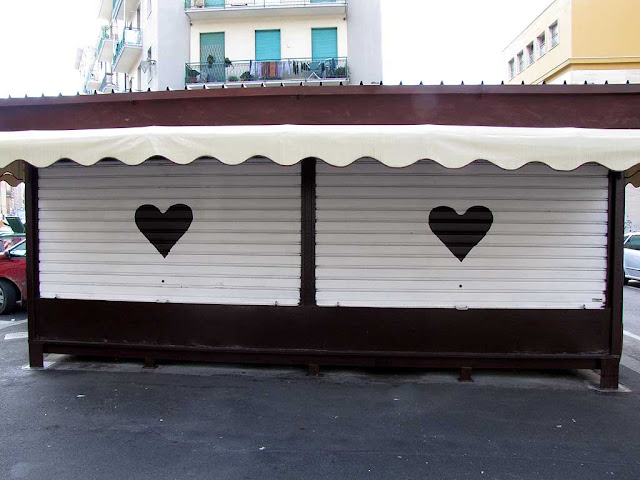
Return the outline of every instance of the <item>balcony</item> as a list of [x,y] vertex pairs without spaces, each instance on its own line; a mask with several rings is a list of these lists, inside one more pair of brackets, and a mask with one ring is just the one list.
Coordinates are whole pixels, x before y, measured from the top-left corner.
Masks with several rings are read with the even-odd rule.
[[124,12],[122,8],[121,8],[123,4],[123,0],[112,0],[112,18],[115,19],[123,20],[124,18]]
[[113,4],[114,4],[113,0],[101,0],[99,9],[98,18],[102,20],[107,21],[111,20],[112,16]]
[[112,73],[105,73],[101,82],[97,90],[102,93],[109,93],[113,90],[114,92],[119,90],[117,79],[117,75]]
[[111,63],[113,59],[114,47],[114,40],[110,33],[110,29],[109,26],[103,26],[101,30],[101,34],[96,51],[96,57],[99,62]]
[[100,85],[100,79],[102,73],[100,69],[94,67],[94,68],[88,71],[85,79],[84,86],[84,92],[89,93],[98,89]]
[[142,50],[142,30],[135,28],[125,28],[117,45],[113,59],[113,69],[115,72],[128,73],[135,67],[141,58]]
[[132,0],[127,0],[125,7],[126,8],[122,8],[125,0],[112,0],[112,18],[115,20],[126,20],[130,19],[132,15],[136,12],[140,2]]
[[347,0],[185,0],[185,11],[191,20],[209,20],[222,18],[246,17],[322,15],[346,15]]
[[332,83],[347,82],[349,77],[347,58],[341,57],[317,61],[307,58],[295,58],[272,61],[238,60],[227,63],[188,63],[185,67],[185,83],[187,88],[218,87],[222,85],[232,86],[245,84],[246,86],[266,84],[281,84],[317,83],[321,82]]

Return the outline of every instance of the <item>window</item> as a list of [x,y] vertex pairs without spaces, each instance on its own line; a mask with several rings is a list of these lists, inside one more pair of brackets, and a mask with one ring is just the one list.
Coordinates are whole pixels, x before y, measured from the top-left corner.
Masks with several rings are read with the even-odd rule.
[[200,33],[200,65],[194,71],[200,70],[200,81],[203,83],[216,82],[223,82],[226,80],[225,55],[225,32]]
[[551,48],[555,47],[559,42],[558,33],[558,23],[556,22],[550,27],[551,39]]
[[508,66],[509,78],[511,79],[515,77],[515,60],[513,59],[511,59],[508,64]]
[[280,30],[255,30],[255,59],[259,61],[277,61],[281,60],[281,34]]
[[524,70],[524,54],[522,51],[517,55],[518,71],[519,72],[525,71]]
[[330,59],[337,59],[338,55],[338,43],[337,28],[312,28],[312,56],[313,62],[321,62]]
[[629,240],[624,244],[624,248],[635,250],[640,250],[640,235],[634,235],[629,238]]
[[544,31],[542,34],[537,37],[537,43],[539,55],[540,57],[546,54],[546,34]]
[[534,45],[532,41],[527,47],[527,53],[528,61],[529,65],[533,64],[535,61],[534,49]]
[[10,247],[8,251],[12,257],[26,257],[26,241],[21,241],[23,242],[19,243],[13,247]]

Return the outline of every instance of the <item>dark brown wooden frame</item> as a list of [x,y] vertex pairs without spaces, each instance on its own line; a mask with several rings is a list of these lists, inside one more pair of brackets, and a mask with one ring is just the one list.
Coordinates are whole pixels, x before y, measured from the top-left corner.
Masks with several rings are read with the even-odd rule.
[[173,126],[205,125],[350,124],[422,124],[533,127],[564,127],[640,129],[640,85],[572,85],[474,86],[356,86],[334,87],[282,87],[181,91],[9,99],[0,99],[0,131],[37,130],[62,130],[133,127],[154,125]]
[[[622,347],[622,243],[624,212],[624,175],[611,172],[609,186],[609,246],[607,306],[601,310],[486,310],[335,308],[316,307],[315,300],[315,159],[305,159],[302,164],[302,258],[300,307],[263,307],[163,304],[42,299],[38,296],[38,173],[34,167],[27,167],[29,360],[32,367],[43,366],[43,354],[49,352],[141,358],[292,364],[425,367],[488,368],[601,368],[601,387],[617,389],[619,364]],[[640,86],[454,87],[375,87],[297,88],[134,94],[88,97],[0,100],[0,130],[101,128],[153,125],[225,125],[294,123],[307,124],[334,123],[437,124],[554,127],[640,128]],[[547,328],[551,320],[556,328]]]

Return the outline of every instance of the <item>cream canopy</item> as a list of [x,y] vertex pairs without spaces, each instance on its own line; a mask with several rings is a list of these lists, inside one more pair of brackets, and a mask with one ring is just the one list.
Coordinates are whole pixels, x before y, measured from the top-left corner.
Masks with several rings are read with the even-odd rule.
[[424,125],[361,126],[357,125],[279,125],[275,126],[158,127],[82,130],[0,132],[0,167],[5,167],[16,160],[23,160],[37,167],[46,167],[61,159],[70,159],[82,165],[92,165],[104,158],[115,158],[129,165],[137,165],[154,156],[162,156],[178,164],[187,164],[201,157],[213,157],[226,164],[235,165],[254,157],[266,157],[281,165],[292,165],[307,157],[318,158],[333,166],[344,167],[361,158],[373,158],[390,167],[405,167],[423,159],[429,159],[449,168],[459,168],[479,159],[486,160],[504,169],[513,170],[532,162],[541,162],[557,170],[572,170],[586,163],[597,163],[615,171],[625,171],[640,163],[640,130],[583,129],[573,128],[526,128]]

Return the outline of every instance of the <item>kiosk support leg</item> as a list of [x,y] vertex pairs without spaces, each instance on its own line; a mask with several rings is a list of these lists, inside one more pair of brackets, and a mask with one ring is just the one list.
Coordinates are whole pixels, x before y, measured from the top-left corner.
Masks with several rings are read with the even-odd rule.
[[144,361],[144,365],[143,368],[148,369],[153,369],[157,368],[157,364],[155,358],[151,357],[145,357]]
[[460,369],[460,373],[459,382],[473,382],[472,375],[472,368],[470,367],[461,367]]
[[40,344],[29,342],[29,366],[32,368],[44,368],[44,354],[42,345]]
[[619,360],[601,360],[600,387],[602,389],[618,389],[619,379]]

